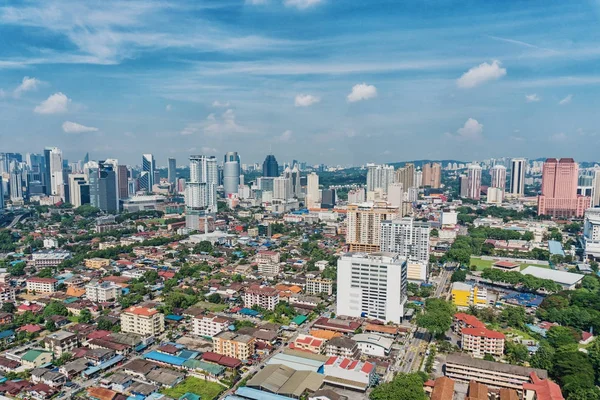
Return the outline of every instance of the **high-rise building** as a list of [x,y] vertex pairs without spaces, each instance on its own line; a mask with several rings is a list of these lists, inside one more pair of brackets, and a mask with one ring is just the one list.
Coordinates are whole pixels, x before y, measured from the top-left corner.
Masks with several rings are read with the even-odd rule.
[[319,176],[313,172],[307,175],[307,185],[306,200],[306,204],[308,208],[317,208],[320,204],[319,180]]
[[481,188],[482,168],[478,164],[473,164],[468,167],[468,192],[467,197],[475,200],[479,200],[481,195]]
[[600,258],[600,208],[590,208],[585,211],[584,228],[583,238],[584,244],[584,253],[586,259],[590,257]]
[[427,263],[429,262],[429,255],[430,223],[417,221],[409,217],[404,218],[384,221],[381,223],[380,246],[382,252],[398,253],[402,257],[412,260]]
[[169,158],[168,161],[168,181],[173,187],[174,189],[176,182],[176,159],[174,158]]
[[218,171],[216,159],[214,156],[195,155],[190,157],[190,178],[185,187],[186,221],[186,228],[198,230],[200,227],[199,217],[203,215],[217,213],[217,199]]
[[115,212],[119,210],[119,200],[117,194],[117,190],[116,173],[113,168],[114,164],[100,161],[97,168],[90,168],[89,173],[90,204],[95,207],[108,212]]
[[491,182],[490,186],[496,188],[500,189],[505,190],[506,182],[506,166],[498,164],[493,167],[490,170]]
[[24,201],[25,197],[24,187],[26,183],[23,178],[25,172],[25,179],[26,177],[26,172],[22,168],[20,163],[13,161],[10,164],[10,173],[9,177],[10,191],[10,198],[12,202],[20,202]]
[[469,181],[468,176],[462,174],[459,178],[459,183],[460,197],[463,198],[467,198],[469,193]]
[[153,189],[155,174],[155,169],[156,169],[154,156],[151,154],[143,154],[142,159],[142,168],[140,176],[138,180],[139,189],[150,193]]
[[274,155],[270,154],[268,154],[263,163],[263,172],[262,176],[265,177],[275,177],[279,176],[279,166],[276,159]]
[[353,189],[348,192],[348,204],[358,203],[362,203],[366,200],[365,193],[365,189],[361,187],[362,188]]
[[50,187],[49,194],[59,196],[64,200],[65,198],[65,185],[63,169],[63,155],[61,150],[55,147],[45,150],[45,155],[47,151],[48,159],[47,163]]
[[409,188],[416,186],[414,181],[415,179],[415,169],[414,164],[410,163],[406,163],[404,166],[396,170],[396,182],[401,183],[405,191]]
[[0,178],[0,211],[2,211],[3,210],[5,205],[4,202],[4,188],[3,179],[1,175]]
[[51,195],[51,188],[50,165],[50,155],[52,148],[47,146],[44,150],[43,158],[42,179],[42,183],[44,187],[44,193],[47,195]]
[[126,165],[119,164],[116,171],[117,179],[117,193],[119,199],[125,199],[129,197],[129,171]]
[[297,165],[292,168],[286,167],[283,173],[283,177],[288,178],[290,182],[291,187],[290,188],[292,196],[298,198],[301,192],[300,176],[300,172]]
[[223,176],[223,180],[224,194],[226,198],[233,194],[237,194],[240,183],[240,160],[239,156],[237,152],[229,152],[224,155]]
[[90,204],[90,196],[89,185],[86,179],[86,175],[82,173],[83,174],[69,174],[69,181],[70,203],[76,208],[84,204]]
[[398,207],[392,207],[386,202],[367,202],[359,204],[350,204],[347,206],[346,233],[346,243],[349,247],[349,251],[354,252],[375,252],[380,250],[380,244],[381,222],[398,218],[400,211]]
[[573,217],[579,217],[583,216],[585,211],[591,204],[591,197],[577,196],[578,170],[578,166],[572,158],[562,158],[558,160],[554,158],[548,158],[543,166],[541,195],[538,198],[538,215],[547,215],[564,218]]
[[332,209],[335,207],[336,201],[336,194],[335,189],[329,188],[331,189],[323,189],[321,193],[321,208],[326,209]]
[[391,253],[378,253],[371,254],[357,253],[344,255],[338,260],[337,269],[337,314],[353,317],[371,318],[386,322],[400,323],[404,314],[404,307],[407,297],[407,273],[406,260],[397,254]]
[[28,178],[29,181],[36,181],[42,183],[43,181],[44,160],[42,155],[38,154],[30,153],[26,153],[26,162],[27,164],[29,177]]
[[526,160],[522,158],[515,158],[511,160],[510,181],[510,192],[511,196],[518,197],[524,196],[525,173],[526,167]]
[[415,170],[414,177],[414,187],[416,187],[418,188],[423,186],[423,174],[422,170]]
[[277,199],[286,200],[291,199],[293,194],[292,192],[292,188],[290,179],[285,177],[277,177],[273,179],[273,198]]
[[425,163],[422,168],[422,186],[429,187],[437,189],[441,187],[441,163]]
[[399,183],[393,183],[388,186],[387,195],[387,200],[393,207],[397,207],[402,210],[403,201],[404,197],[404,193],[403,184],[398,182]]
[[390,184],[394,183],[395,179],[395,172],[393,166],[383,165],[367,164],[367,191],[372,192],[380,188],[384,193],[387,193],[388,187]]

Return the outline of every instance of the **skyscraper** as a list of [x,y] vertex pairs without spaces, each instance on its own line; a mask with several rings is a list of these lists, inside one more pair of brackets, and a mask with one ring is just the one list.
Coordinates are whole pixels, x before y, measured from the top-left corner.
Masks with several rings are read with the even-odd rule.
[[279,167],[276,159],[274,155],[271,154],[266,157],[264,162],[263,163],[263,172],[262,176],[265,177],[275,177],[279,176]]
[[51,182],[50,163],[50,155],[52,148],[47,146],[44,150],[43,162],[42,177],[42,183],[44,186],[44,192],[47,196],[52,194]]
[[316,208],[320,205],[319,184],[319,176],[313,172],[307,175],[307,187],[306,200],[306,204],[308,208]]
[[48,150],[48,161],[50,189],[50,195],[60,196],[65,201],[65,191],[64,189],[65,185],[63,169],[63,155],[61,150],[55,147]]
[[231,194],[237,194],[240,183],[240,160],[239,156],[237,152],[229,152],[224,155],[223,176],[223,180],[224,194],[227,199]]
[[119,199],[125,199],[129,197],[129,171],[126,165],[119,164],[116,171],[117,179],[117,193]]
[[87,182],[85,174],[69,174],[69,181],[70,203],[76,208],[84,204],[90,204],[90,196],[89,185]]
[[150,193],[153,189],[155,174],[155,169],[156,169],[154,156],[151,154],[143,154],[142,159],[142,170],[139,179],[139,189]]
[[462,174],[459,178],[459,183],[460,197],[463,198],[467,198],[469,194],[469,181],[468,176]]
[[331,189],[323,189],[321,193],[321,208],[326,209],[332,209],[335,207],[336,201],[336,194],[335,189],[329,188]]
[[300,172],[296,164],[291,170],[289,166],[284,170],[283,177],[290,179],[290,189],[293,197],[298,198],[300,194],[301,190],[300,177]]
[[1,212],[4,208],[4,188],[3,179],[1,175],[0,178],[0,210]]
[[412,187],[416,186],[414,181],[415,175],[415,169],[414,164],[410,163],[406,163],[404,166],[396,170],[396,182],[401,183],[405,191]]
[[481,188],[482,168],[478,164],[473,164],[468,167],[468,193],[467,197],[475,200],[479,200],[481,195]]
[[20,163],[12,161],[10,165],[10,173],[9,177],[10,191],[10,198],[12,202],[22,202],[25,196],[23,188],[25,183],[23,180],[23,174],[24,172],[21,167]]
[[209,214],[217,212],[217,200],[218,170],[215,156],[194,155],[190,157],[190,177],[185,187],[186,221],[186,227],[190,229],[198,230],[200,227],[199,219],[201,215]]
[[491,187],[502,189],[504,192],[506,184],[506,167],[502,165],[498,164],[490,169],[491,183]]
[[526,164],[526,160],[522,158],[515,158],[511,160],[510,183],[510,194],[516,197],[520,197],[524,196],[524,187]]
[[427,263],[429,262],[429,252],[430,226],[428,222],[421,222],[409,217],[405,217],[400,219],[383,221],[381,224],[381,232],[380,236],[382,252],[388,252],[397,253],[401,256],[416,261]]
[[399,323],[402,319],[404,307],[407,297],[407,265],[405,259],[394,253],[378,253],[368,254],[357,253],[344,255],[338,260],[337,267],[337,314],[353,317],[373,318],[385,322]]
[[391,207],[385,202],[368,202],[359,204],[351,204],[347,206],[347,223],[346,242],[351,252],[374,252],[380,250],[380,244],[381,222],[398,218],[400,211],[397,207]]
[[279,177],[273,179],[273,198],[277,199],[286,200],[291,199],[293,195],[292,190],[291,180],[283,176]]
[[387,193],[388,187],[390,184],[394,183],[395,179],[395,172],[393,166],[383,165],[367,164],[367,183],[366,187],[367,191],[373,192],[377,189],[381,189],[383,193]]
[[176,179],[176,159],[174,158],[169,158],[168,161],[168,181],[175,189]]
[[117,194],[117,182],[116,173],[113,168],[114,164],[109,162],[99,161],[97,168],[90,168],[89,175],[90,204],[104,211],[111,212],[115,212],[119,210],[119,202]]
[[427,187],[435,188],[436,189],[441,187],[441,163],[424,163],[422,170],[422,186]]
[[550,215],[554,217],[579,217],[583,216],[585,211],[591,204],[591,197],[577,196],[578,166],[572,158],[562,158],[558,160],[554,158],[548,158],[543,165],[542,182],[541,194],[538,198],[538,215]]

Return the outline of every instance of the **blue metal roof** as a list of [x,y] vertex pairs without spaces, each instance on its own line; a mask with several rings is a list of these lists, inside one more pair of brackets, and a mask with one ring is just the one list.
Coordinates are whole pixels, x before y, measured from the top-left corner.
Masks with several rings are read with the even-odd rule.
[[244,398],[255,400],[293,400],[293,398],[285,396],[275,394],[255,389],[247,387],[241,387],[236,390],[235,394]]
[[565,256],[565,254],[561,243],[557,241],[553,240],[549,240],[548,242],[548,246],[549,250],[552,255],[558,255]]
[[260,315],[259,314],[259,312],[251,309],[249,308],[243,308],[238,312],[245,315],[256,316]]
[[143,355],[144,359],[154,360],[159,362],[166,363],[178,366],[182,366],[186,359],[180,357],[174,356],[156,351],[152,351]]
[[89,376],[94,374],[100,371],[108,368],[116,364],[124,359],[124,356],[121,355],[117,355],[109,360],[96,366],[91,367],[87,369],[83,372],[84,375]]
[[9,337],[14,336],[15,333],[14,330],[7,330],[0,332],[0,339],[4,339]]
[[166,319],[178,322],[179,321],[183,320],[185,318],[182,316],[172,314],[168,314],[170,315],[165,316],[165,320]]

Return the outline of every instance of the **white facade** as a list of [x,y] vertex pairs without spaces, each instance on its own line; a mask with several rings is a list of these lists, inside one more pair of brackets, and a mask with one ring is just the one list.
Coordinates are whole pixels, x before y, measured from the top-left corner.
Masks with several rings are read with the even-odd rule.
[[193,331],[194,335],[199,336],[212,337],[223,331],[227,329],[231,322],[222,317],[217,316],[208,314],[210,315],[206,315],[198,316],[193,319]]
[[0,284],[0,304],[3,304],[8,302],[13,303],[15,303],[16,299],[15,293],[15,289],[9,285],[5,284]]
[[399,207],[400,211],[402,209],[404,194],[403,187],[402,183],[393,183],[388,186],[387,193],[387,199],[391,206],[395,207]]
[[584,220],[584,233],[583,238],[585,246],[585,253],[586,257],[600,257],[600,208],[591,208],[586,210]]
[[386,252],[397,253],[401,256],[412,260],[425,262],[429,262],[429,249],[430,227],[429,223],[416,221],[412,218],[406,216],[405,218],[382,222],[380,238],[381,251]]
[[491,168],[490,171],[491,178],[491,182],[490,186],[494,188],[498,188],[504,191],[506,186],[506,167],[502,165],[498,164]]
[[87,183],[87,179],[86,174],[80,173],[82,174],[69,174],[69,185],[70,203],[76,208],[82,205],[81,200],[81,185]]
[[258,273],[262,275],[270,275],[272,276],[277,275],[281,272],[281,268],[279,264],[277,263],[261,263],[259,264],[258,265]]
[[348,193],[348,203],[350,204],[357,203],[361,203],[365,202],[366,199],[365,190],[364,188],[358,188],[356,189],[350,190]]
[[292,198],[292,191],[291,180],[288,178],[282,177],[278,177],[273,180],[273,199],[279,199],[286,200]]
[[442,226],[453,226],[457,224],[458,222],[458,213],[455,211],[443,211],[441,217],[441,222]]
[[135,333],[144,336],[156,336],[164,331],[164,315],[160,313],[155,309],[138,306],[133,306],[123,310],[120,316],[121,324],[121,331],[125,333]]
[[319,208],[320,206],[319,176],[313,172],[307,175],[307,184],[306,199],[306,203],[308,208]]
[[50,181],[51,193],[49,193],[53,195],[60,196],[64,201],[64,184],[65,186],[63,171],[63,155],[61,150],[55,147],[51,149],[49,154],[50,160],[49,164],[50,166]]
[[352,338],[357,344],[360,351],[362,355],[365,355],[379,357],[385,357],[389,356],[394,340],[377,334],[369,333],[367,334],[358,334],[353,336]]
[[392,321],[396,323],[400,322],[404,313],[404,305],[406,301],[407,277],[406,260],[397,254],[391,253],[374,253],[370,254],[358,253],[350,253],[343,256],[338,260],[337,269],[338,290],[337,301],[337,314],[355,317],[363,317],[374,318],[386,322]]
[[510,195],[517,197],[522,197],[524,194],[525,176],[526,164],[526,160],[522,158],[516,158],[511,160],[510,185]]
[[115,300],[119,295],[121,291],[121,287],[117,285],[112,282],[104,282],[100,283],[97,282],[88,284],[85,288],[86,290],[86,298],[94,302],[107,302]]
[[481,188],[482,168],[478,165],[470,165],[468,169],[468,182],[467,197],[471,199],[478,200],[480,199]]
[[377,189],[382,189],[386,193],[390,184],[394,183],[395,179],[395,171],[393,166],[383,165],[367,164],[367,185],[366,187],[367,191],[374,191]]
[[318,277],[314,278],[306,278],[306,286],[305,290],[306,294],[311,295],[316,295],[322,293],[324,293],[328,295],[332,295],[333,291],[333,281],[330,279]]
[[503,202],[504,192],[502,189],[494,187],[489,187],[487,193],[487,201],[485,201],[489,204],[500,204]]

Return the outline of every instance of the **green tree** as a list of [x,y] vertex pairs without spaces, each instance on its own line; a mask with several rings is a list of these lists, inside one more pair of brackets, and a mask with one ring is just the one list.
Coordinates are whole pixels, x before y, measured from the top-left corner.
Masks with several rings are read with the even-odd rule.
[[375,387],[369,396],[370,400],[426,400],[427,398],[423,388],[424,378],[421,374],[415,373],[406,374],[398,373],[391,382],[382,384]]
[[529,352],[526,346],[519,343],[515,343],[511,341],[506,341],[505,352],[507,359],[511,364],[522,365],[529,360]]
[[69,362],[73,359],[73,355],[71,353],[65,352],[67,353],[63,353],[59,358],[54,361],[54,364],[57,366],[61,366]]
[[86,324],[91,322],[93,318],[92,314],[91,313],[88,309],[82,309],[78,317],[78,322],[80,323],[84,323]]
[[57,330],[57,328],[55,322],[52,320],[48,320],[45,325],[45,329],[51,332],[53,332]]
[[440,299],[427,299],[426,301],[424,313],[419,314],[416,321],[418,326],[425,329],[434,336],[438,336],[441,335],[450,329],[452,322],[452,317],[454,313],[454,308],[452,304]]
[[13,314],[16,310],[16,305],[15,307],[14,303],[6,302],[4,304],[3,302],[1,309],[4,312]]
[[99,318],[97,322],[97,326],[99,330],[105,330],[110,331],[112,328],[113,327],[113,323],[107,319],[105,318]]
[[583,353],[576,350],[574,351],[561,351],[556,353],[555,362],[552,372],[553,376],[556,378],[566,394],[568,399],[571,392],[577,392],[582,389],[594,389],[595,374],[594,369],[587,356]]
[[217,293],[213,293],[207,297],[207,299],[210,303],[217,304],[221,303],[222,301],[222,300],[221,296]]
[[531,366],[535,368],[544,369],[550,371],[554,364],[555,349],[546,341],[542,341],[538,349],[531,358],[530,362]]
[[458,269],[454,271],[451,277],[451,282],[462,282],[466,281],[467,275],[467,271],[462,269]]
[[44,309],[43,311],[43,315],[46,319],[47,318],[54,315],[66,316],[70,315],[66,307],[63,303],[56,301],[52,300]]
[[213,250],[213,245],[208,241],[202,241],[195,245],[192,252],[196,253],[211,253]]
[[577,333],[572,328],[561,326],[553,326],[547,331],[546,338],[550,345],[556,349],[567,346],[572,345],[577,343]]
[[520,328],[523,327],[527,319],[524,307],[520,307],[506,306],[502,311],[500,315],[500,320],[509,326],[516,328]]

